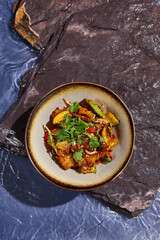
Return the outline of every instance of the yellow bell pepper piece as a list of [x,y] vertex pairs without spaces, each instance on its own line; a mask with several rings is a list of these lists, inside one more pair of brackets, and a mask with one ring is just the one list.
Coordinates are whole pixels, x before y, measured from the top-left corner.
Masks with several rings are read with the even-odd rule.
[[109,112],[105,115],[104,119],[108,121],[109,122],[111,126],[115,126],[115,125],[119,124],[119,120],[117,119],[113,113]]
[[67,111],[63,111],[59,113],[55,116],[53,120],[53,124],[58,124],[62,121],[64,120],[66,114],[69,114],[69,111],[65,110]]

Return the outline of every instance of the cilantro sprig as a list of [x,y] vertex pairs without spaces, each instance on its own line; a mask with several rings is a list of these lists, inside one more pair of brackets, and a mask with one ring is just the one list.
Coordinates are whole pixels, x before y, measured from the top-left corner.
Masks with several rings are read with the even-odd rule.
[[[66,113],[64,124],[62,121],[60,124],[62,128],[55,133],[56,141],[57,142],[61,142],[67,140],[68,142],[72,142],[75,146],[76,143],[83,144],[89,140],[89,146],[92,148],[97,148],[100,146],[100,142],[102,142],[104,141],[104,137],[100,135],[99,131],[99,127],[97,127],[97,131],[96,136],[93,136],[89,134],[86,130],[89,126],[90,127],[95,125],[92,123],[87,123],[84,121],[79,117],[78,118],[76,117],[73,118],[67,114]],[[87,134],[87,138],[86,136]]]
[[100,145],[100,144],[96,137],[91,137],[89,143],[90,147],[95,148],[99,147]]
[[111,162],[111,158],[106,154],[104,155],[104,159],[106,163],[110,163]]
[[73,154],[73,158],[77,161],[81,161],[82,159],[83,149],[82,149],[75,151]]
[[54,143],[54,140],[51,132],[46,125],[43,125],[44,129],[46,130],[48,134],[47,137],[47,141],[48,145],[54,149],[55,151],[56,147]]
[[65,117],[65,124],[61,123],[61,125],[62,129],[58,130],[55,134],[56,134],[56,138],[57,142],[59,142],[67,140],[69,142],[73,142],[78,140],[76,139],[81,139],[81,137],[84,137],[86,128],[88,127],[88,124],[80,119],[81,118],[73,118],[66,116]]
[[105,140],[103,136],[102,137],[98,131],[97,133],[98,138],[99,136],[99,141],[102,142],[106,141]]
[[76,112],[79,108],[80,106],[77,102],[73,102],[70,106],[70,112],[72,113]]
[[91,136],[91,135],[87,133],[88,136],[90,140],[89,139],[89,143],[90,147],[95,148],[99,147],[100,145],[99,141],[98,140],[95,136]]

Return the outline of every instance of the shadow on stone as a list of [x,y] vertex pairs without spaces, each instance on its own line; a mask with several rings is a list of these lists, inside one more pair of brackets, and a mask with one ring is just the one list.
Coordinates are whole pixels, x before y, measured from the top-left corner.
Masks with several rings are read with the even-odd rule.
[[0,166],[1,182],[2,186],[15,198],[25,204],[38,207],[48,207],[61,205],[66,203],[77,197],[79,193],[66,190],[57,187],[48,182],[44,179],[40,175],[34,168],[27,157],[23,157],[9,153],[8,151],[1,149],[1,162]]

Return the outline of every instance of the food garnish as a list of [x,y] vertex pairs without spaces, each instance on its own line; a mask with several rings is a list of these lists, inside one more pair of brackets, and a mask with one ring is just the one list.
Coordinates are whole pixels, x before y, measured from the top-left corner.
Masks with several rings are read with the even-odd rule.
[[111,162],[112,158],[111,153],[118,142],[118,140],[113,132],[112,127],[120,123],[117,118],[113,113],[109,112],[106,114],[102,111],[98,105],[94,103],[94,101],[86,99],[80,102],[75,102],[71,103],[67,100],[63,99],[66,105],[63,109],[56,108],[51,114],[52,122],[51,127],[44,126],[44,132],[45,130],[44,138],[45,142],[49,147],[52,154],[56,156],[60,165],[66,170],[70,168],[77,169],[82,173],[97,173],[97,166],[100,162],[106,164]]

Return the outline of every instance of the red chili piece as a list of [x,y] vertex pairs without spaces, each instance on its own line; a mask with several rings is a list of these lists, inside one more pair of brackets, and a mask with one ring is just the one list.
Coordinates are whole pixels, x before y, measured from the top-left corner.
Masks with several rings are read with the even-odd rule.
[[101,131],[101,130],[104,126],[104,124],[95,124],[95,126],[90,127],[86,129],[87,132],[92,133],[96,133],[97,131]]
[[95,127],[90,127],[85,130],[89,133],[96,133],[98,129]]
[[113,159],[110,153],[110,152],[107,151],[107,150],[103,150],[99,152],[99,153],[101,157],[99,158],[104,159],[104,158],[106,154],[111,160]]

